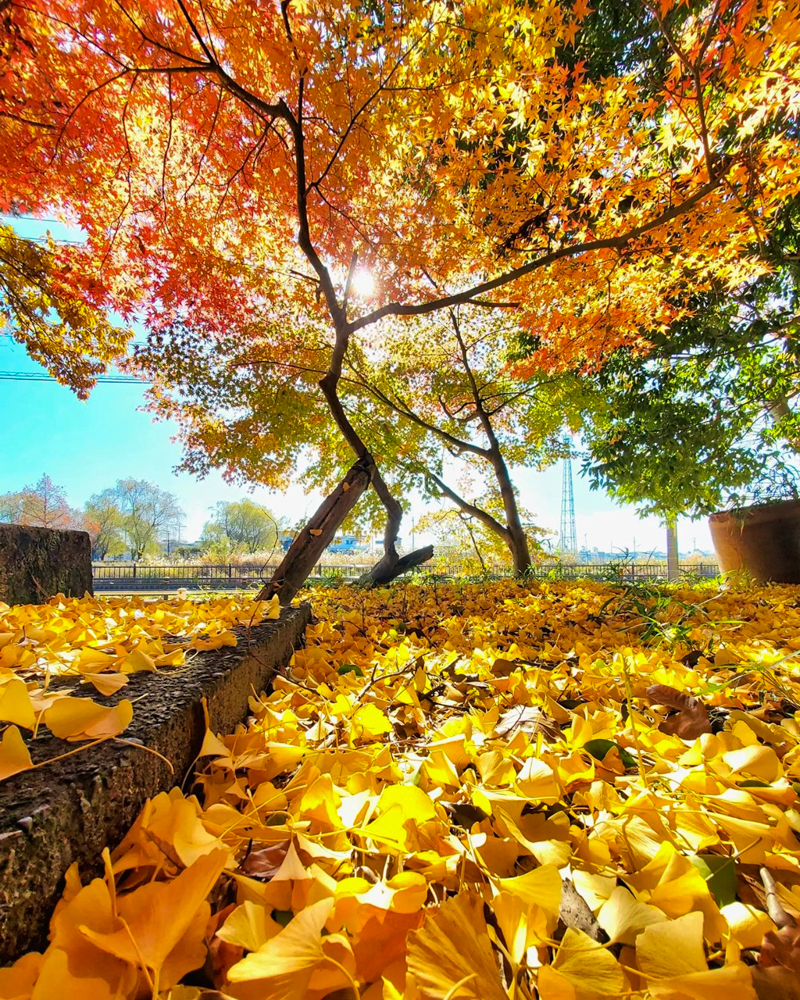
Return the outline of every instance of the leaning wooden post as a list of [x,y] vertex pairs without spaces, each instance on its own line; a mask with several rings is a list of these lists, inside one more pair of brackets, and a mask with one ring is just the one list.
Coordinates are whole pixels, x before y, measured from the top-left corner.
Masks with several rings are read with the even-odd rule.
[[333,540],[339,527],[371,482],[374,466],[371,456],[365,455],[356,461],[343,480],[323,502],[302,530],[298,533],[271,579],[258,594],[257,600],[266,600],[277,594],[282,605],[288,605],[302,587],[324,551]]

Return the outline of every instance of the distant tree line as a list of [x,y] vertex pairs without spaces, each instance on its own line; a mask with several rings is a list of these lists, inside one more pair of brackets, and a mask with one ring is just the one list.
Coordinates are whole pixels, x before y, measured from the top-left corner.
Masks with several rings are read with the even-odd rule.
[[64,488],[54,483],[45,473],[35,484],[25,485],[21,490],[0,495],[0,522],[59,529],[84,530],[91,536],[93,558],[100,560],[127,555],[135,561],[164,554],[197,552],[223,561],[234,555],[269,552],[278,547],[280,533],[287,527],[265,507],[247,498],[237,502],[220,502],[215,505],[213,517],[205,523],[199,544],[187,547],[180,545],[180,526],[186,515],[174,494],[148,481],[131,478],[118,479],[115,485],[90,496],[81,509],[70,505]]

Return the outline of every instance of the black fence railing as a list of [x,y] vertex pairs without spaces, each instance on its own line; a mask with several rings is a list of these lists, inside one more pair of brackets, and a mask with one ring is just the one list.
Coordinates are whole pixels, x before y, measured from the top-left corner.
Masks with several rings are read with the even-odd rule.
[[[98,592],[120,590],[143,591],[150,590],[205,589],[216,590],[239,589],[251,589],[268,580],[278,567],[278,563],[259,564],[175,564],[159,565],[128,563],[106,563],[94,562],[93,567],[94,590]],[[319,581],[329,579],[355,579],[365,571],[365,567],[349,565],[343,566],[318,565],[309,579]]]
[[[97,562],[93,564],[94,588],[96,592],[175,590],[182,588],[189,590],[219,590],[252,589],[270,578],[278,564],[179,564],[149,565],[130,563]],[[652,582],[667,579],[666,563],[588,563],[580,564],[542,563],[533,567],[530,575],[536,579],[571,580],[586,579],[627,582]],[[309,578],[311,582],[353,581],[367,570],[367,565],[340,565],[318,564]],[[683,577],[710,579],[720,575],[719,567],[714,563],[681,563],[678,569]],[[424,575],[442,578],[464,576],[463,571],[454,566],[439,565]],[[490,567],[489,578],[502,579],[511,575],[506,567]]]
[[[666,580],[668,576],[667,563],[584,563],[577,564],[538,564],[532,568],[530,575],[537,579],[591,579],[604,581],[641,582]],[[713,579],[720,575],[719,566],[715,563],[680,563],[678,568],[681,578],[692,578]]]

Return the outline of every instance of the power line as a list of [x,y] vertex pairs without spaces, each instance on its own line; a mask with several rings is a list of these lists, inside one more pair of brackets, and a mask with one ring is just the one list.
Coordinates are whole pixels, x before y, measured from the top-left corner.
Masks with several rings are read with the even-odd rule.
[[[25,381],[50,382],[60,382],[55,377],[47,373],[33,372],[22,372],[0,371],[0,380]],[[151,380],[140,379],[134,376],[114,375],[96,375],[93,380],[99,383],[114,384],[132,384],[147,385],[152,384]]]

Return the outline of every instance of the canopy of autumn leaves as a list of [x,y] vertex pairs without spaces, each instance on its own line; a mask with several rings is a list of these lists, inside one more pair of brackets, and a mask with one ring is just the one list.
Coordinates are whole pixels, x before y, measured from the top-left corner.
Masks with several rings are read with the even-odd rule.
[[[501,1000],[505,997],[582,1000],[627,996],[665,1000],[769,1000],[797,996],[800,895],[800,674],[800,617],[794,588],[646,591],[593,584],[505,584],[315,592],[318,619],[270,694],[251,698],[251,721],[232,735],[207,734],[193,791],[165,793],[153,799],[120,845],[104,855],[105,875],[86,883],[71,869],[44,954],[28,954],[0,974],[3,1000],[162,998],[166,1000],[350,1000]],[[151,617],[176,615],[174,603],[151,605]],[[65,606],[41,614],[65,617]]]
[[[773,212],[798,185],[796,138],[784,123],[797,108],[798,8],[793,0],[725,0],[686,7],[668,0],[641,6],[642,31],[657,39],[664,70],[654,76],[634,64],[597,78],[573,52],[591,8],[558,0],[522,6],[514,0],[378,3],[302,0],[265,4],[92,0],[4,3],[5,45],[0,96],[0,208],[36,213],[60,210],[87,233],[90,283],[126,317],[138,311],[155,324],[189,315],[211,333],[245,328],[256,312],[281,313],[285,327],[316,312],[321,294],[335,323],[351,320],[353,333],[387,313],[423,312],[450,294],[487,292],[511,280],[521,319],[561,361],[590,362],[637,330],[641,317],[672,319],[664,294],[689,279],[699,286],[711,276],[735,286],[763,267],[756,252]],[[348,274],[356,259],[374,274],[377,289],[369,305],[348,298]]]
[[[129,337],[129,332],[114,326],[105,313],[111,302],[98,289],[85,287],[85,272],[76,266],[83,251],[72,250],[72,258],[50,239],[39,242],[20,238],[11,226],[0,224],[0,329],[24,345],[30,356],[49,369],[59,382],[72,388],[80,398],[86,398],[96,376],[104,371],[108,362],[123,352]],[[0,90],[0,109],[4,102]],[[87,259],[89,275],[93,269]]]

